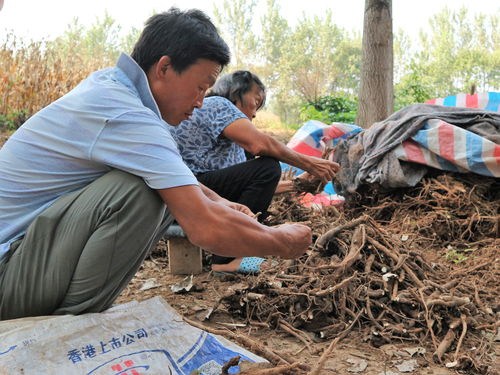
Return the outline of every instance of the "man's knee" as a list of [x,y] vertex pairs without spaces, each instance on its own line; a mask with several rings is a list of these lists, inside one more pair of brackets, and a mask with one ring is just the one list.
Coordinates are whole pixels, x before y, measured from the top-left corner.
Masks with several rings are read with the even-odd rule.
[[151,189],[147,186],[142,178],[124,171],[115,169],[103,175],[100,179],[103,183],[108,184],[119,187],[135,188],[139,190],[146,188]]
[[157,192],[149,187],[142,178],[120,170],[114,170],[101,177],[100,183],[113,189],[113,193],[117,195],[122,195],[127,200],[128,204],[133,204],[138,206],[142,212],[161,218],[164,214],[166,206]]

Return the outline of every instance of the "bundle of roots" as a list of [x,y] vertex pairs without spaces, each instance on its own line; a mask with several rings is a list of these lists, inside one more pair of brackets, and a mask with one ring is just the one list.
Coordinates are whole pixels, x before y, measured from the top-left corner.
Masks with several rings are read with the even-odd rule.
[[225,295],[221,301],[230,312],[287,332],[309,346],[315,341],[344,336],[350,331],[358,330],[365,340],[377,346],[393,342],[415,342],[429,349],[436,361],[481,374],[491,373],[495,357],[492,353],[500,323],[500,308],[499,267],[500,181],[478,176],[441,174],[425,179],[414,188],[382,193],[374,187],[364,189],[362,193],[347,198],[344,208],[326,207],[321,211],[305,208],[291,195],[282,196],[273,203],[269,223],[302,222],[313,227],[314,247],[293,264],[283,262],[245,280],[244,286]]

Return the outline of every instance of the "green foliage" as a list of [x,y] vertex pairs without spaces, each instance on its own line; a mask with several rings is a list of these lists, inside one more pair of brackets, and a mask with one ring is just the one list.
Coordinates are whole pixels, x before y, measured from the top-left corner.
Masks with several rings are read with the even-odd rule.
[[473,18],[469,14],[465,8],[455,12],[446,8],[430,19],[430,32],[421,34],[421,49],[414,54],[413,59],[414,65],[408,74],[412,75],[418,74],[424,84],[426,92],[432,97],[442,97],[463,92],[469,92],[473,83],[479,91],[487,91],[493,89],[500,89],[500,18],[497,13],[489,16],[480,14]]
[[252,27],[254,8],[256,4],[254,0],[224,0],[222,9],[220,10],[214,5],[215,22],[221,32],[224,39],[228,44],[231,50],[232,55],[231,70],[248,69],[256,53],[257,44],[257,40],[253,34]]
[[303,121],[314,120],[318,120],[325,123],[329,123],[328,115],[325,113],[316,109],[314,105],[310,104],[306,104],[301,108],[300,113],[300,119]]
[[[231,49],[233,57],[230,69],[249,69],[259,75],[268,88],[268,109],[280,116],[281,124],[299,124],[302,120],[317,119],[327,123],[334,121],[351,123],[355,121],[356,107],[339,108],[321,101],[326,99],[353,98],[358,95],[361,65],[361,36],[338,27],[332,20],[332,11],[327,10],[321,16],[309,17],[304,15],[293,26],[282,15],[280,5],[287,6],[283,0],[224,0],[220,9],[214,8],[215,22]],[[469,91],[474,84],[478,91],[500,90],[500,15],[496,13],[471,15],[464,9],[454,12],[446,8],[430,18],[429,24],[421,34],[419,44],[400,31],[394,36],[394,73],[396,109],[430,99]],[[24,116],[28,116],[70,90],[92,71],[114,65],[120,51],[130,52],[140,32],[135,28],[124,34],[121,26],[106,12],[90,26],[83,26],[76,17],[68,26],[63,35],[51,41],[26,44],[5,43],[0,49],[0,95],[3,101],[0,105],[0,126],[7,128],[17,127]],[[263,2],[266,6],[257,33],[255,26],[255,10]]]
[[318,120],[328,124],[334,122],[351,123],[355,123],[357,106],[356,102],[345,97],[331,96],[323,96],[316,101],[310,102],[303,106],[300,113],[300,117],[302,121],[313,120]]
[[289,27],[287,21],[281,17],[278,2],[274,0],[267,0],[267,10],[262,20],[262,37],[260,41],[260,51],[264,66],[262,72],[267,73],[264,79],[272,94],[270,98],[270,107],[281,116],[285,123],[294,123],[300,121],[300,110],[304,103],[312,102],[329,93],[343,91],[356,92],[359,85],[359,76],[358,72],[361,64],[361,39],[359,35],[351,36],[333,23],[331,10],[327,10],[322,17],[308,17],[304,15],[294,28]]
[[[302,18],[285,43],[283,47],[282,57],[280,61],[280,84],[288,83],[289,93],[297,95],[305,101],[315,101],[320,97],[330,92],[339,90],[346,82],[345,71],[349,72],[349,67],[355,60],[352,55],[351,43],[345,43],[348,39],[347,34],[333,23],[331,11],[326,11],[324,17]],[[355,82],[348,82],[349,88],[355,88]]]
[[406,106],[417,103],[423,103],[432,97],[432,89],[423,76],[418,71],[418,69],[414,63],[410,63],[410,67],[411,71],[402,77],[400,81],[395,86],[395,109],[398,110]]
[[462,263],[474,257],[471,254],[477,249],[469,249],[459,250],[448,247],[448,249],[444,256],[444,258],[454,263]]
[[5,132],[3,131],[8,131],[8,132],[16,130],[20,126],[25,122],[28,117],[26,111],[22,110],[21,111],[17,111],[5,115],[0,113],[0,131]]
[[48,43],[47,47],[50,49],[56,49],[59,56],[73,54],[77,51],[79,57],[83,60],[99,59],[103,61],[108,65],[113,64],[117,58],[120,52],[124,51],[130,53],[133,45],[139,36],[139,30],[132,28],[127,35],[121,36],[122,28],[106,11],[102,18],[97,17],[94,23],[87,27],[81,25],[78,18],[74,18],[64,31],[63,35]]
[[259,40],[260,48],[259,58],[263,59],[263,74],[267,77],[266,81],[270,87],[275,88],[279,85],[280,73],[278,68],[280,65],[286,41],[290,34],[291,30],[286,19],[280,16],[280,8],[276,0],[266,0],[266,4],[267,8],[265,13],[261,20],[262,30],[262,35]]

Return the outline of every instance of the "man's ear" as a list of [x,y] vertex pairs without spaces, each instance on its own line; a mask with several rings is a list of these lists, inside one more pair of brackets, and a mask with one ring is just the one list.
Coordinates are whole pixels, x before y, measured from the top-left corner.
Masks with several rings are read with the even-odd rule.
[[157,62],[154,67],[154,74],[158,77],[163,77],[167,73],[168,69],[173,69],[171,64],[171,60],[169,56],[162,56]]

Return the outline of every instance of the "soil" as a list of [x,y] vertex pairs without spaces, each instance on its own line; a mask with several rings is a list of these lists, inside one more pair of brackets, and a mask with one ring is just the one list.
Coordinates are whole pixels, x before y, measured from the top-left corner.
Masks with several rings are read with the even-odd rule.
[[[331,243],[335,243],[337,248],[347,247],[343,262],[347,271],[343,279],[360,272],[359,267],[367,266],[361,262],[345,264],[349,250],[356,241],[348,226],[364,215],[371,217],[374,229],[370,229],[366,220],[366,233],[373,237],[377,229],[387,238],[404,238],[405,243],[394,241],[390,250],[403,255],[398,265],[410,263],[415,256],[421,260],[419,264],[424,271],[426,264],[442,273],[443,281],[454,276],[460,279],[460,288],[453,289],[454,293],[474,302],[471,310],[450,309],[441,311],[442,316],[435,315],[436,320],[446,320],[448,314],[470,313],[470,317],[482,321],[469,323],[469,331],[478,346],[463,344],[460,356],[484,360],[487,365],[463,367],[459,370],[445,367],[448,360],[439,361],[433,358],[434,347],[428,334],[420,336],[420,341],[403,337],[376,344],[369,333],[374,331],[369,320],[360,320],[352,327],[343,331],[345,335],[340,338],[317,374],[344,374],[353,373],[387,375],[407,373],[436,375],[457,374],[496,374],[500,372],[498,329],[500,299],[498,286],[500,241],[498,237],[500,218],[499,213],[498,182],[478,183],[471,189],[468,181],[446,176],[436,179],[428,179],[416,190],[402,194],[397,201],[397,194],[375,198],[374,192],[363,201],[351,202],[351,217],[335,217],[335,225],[347,225],[346,233],[336,233],[337,239],[327,238],[331,257]],[[134,300],[141,301],[160,295],[183,316],[210,329],[228,331],[227,338],[247,337],[261,344],[270,352],[287,359],[289,363],[300,362],[306,366],[283,374],[310,374],[336,336],[332,334],[325,338],[305,330],[289,330],[270,319],[258,319],[235,308],[235,301],[248,310],[252,303],[243,306],[242,299],[228,299],[228,291],[236,291],[238,285],[252,293],[262,281],[273,277],[284,269],[270,270],[259,276],[228,275],[220,276],[209,271],[209,255],[205,254],[204,271],[192,278],[192,289],[183,293],[174,293],[170,287],[186,278],[169,273],[166,245],[162,240],[115,303],[119,304]],[[290,202],[280,201],[274,203],[275,215],[280,215],[280,204],[285,205],[288,216],[280,219],[303,221],[314,227],[315,241],[328,231],[334,220],[330,217],[300,210],[295,217],[290,217]],[[497,335],[497,339],[487,341],[475,327],[481,324],[487,326],[490,334]],[[296,316],[289,319],[285,312],[280,311],[282,319],[296,324]],[[304,269],[298,267],[293,277],[300,278]],[[4,134],[0,134],[0,147],[9,137]],[[365,315],[366,306],[360,306],[359,314]],[[419,278],[431,282],[425,278],[425,272],[420,272]],[[456,347],[456,343],[450,347],[451,358]],[[352,319],[341,322],[346,326],[350,324]],[[323,272],[316,279],[321,281]],[[370,245],[362,251],[374,248]],[[313,263],[321,269],[321,263]],[[412,255],[405,253],[407,247]],[[341,259],[341,250],[336,261]],[[259,303],[255,302],[257,311]],[[427,211],[420,210],[425,206]]]
[[[383,193],[372,187],[347,200],[344,208],[319,211],[304,208],[296,199],[286,196],[273,200],[269,226],[291,221],[307,223],[313,229],[314,247],[294,265],[286,265],[284,261],[257,276],[229,275],[221,277],[209,272],[207,260],[204,272],[193,277],[193,287],[186,293],[176,294],[169,288],[184,279],[169,273],[165,242],[161,243],[117,301],[141,300],[160,295],[180,313],[198,325],[228,333],[225,337],[237,341],[240,336],[250,337],[290,363],[297,361],[308,365],[310,369],[287,373],[310,374],[331,342],[338,341],[318,374],[400,374],[407,371],[416,374],[498,374],[500,369],[500,342],[498,318],[500,314],[500,291],[498,287],[500,236],[500,180],[477,176],[457,175],[440,172],[425,178],[414,188]],[[140,289],[152,278],[157,287],[144,291]],[[383,273],[389,278],[381,282]],[[414,364],[414,369],[403,367]]]
[[[229,329],[238,334],[248,336],[264,345],[274,352],[285,354],[300,362],[307,364],[312,368],[317,364],[322,353],[329,345],[330,341],[312,343],[310,351],[301,341],[285,332],[269,328],[247,321],[241,317],[230,313],[223,307],[219,307],[210,317],[209,321],[203,320],[208,312],[227,290],[236,284],[255,277],[238,275],[230,276],[216,276],[205,267],[204,272],[193,277],[193,291],[180,294],[172,292],[171,286],[183,280],[186,276],[169,274],[165,243],[160,243],[157,252],[145,261],[141,269],[116,301],[118,305],[132,300],[141,301],[157,296],[161,296],[182,315],[192,320],[203,322],[207,327]],[[432,361],[430,353],[422,355],[416,353],[413,357],[404,349],[414,349],[420,346],[415,343],[399,343],[376,348],[364,341],[359,332],[352,332],[349,336],[342,340],[329,357],[320,373],[326,375],[356,373],[356,368],[364,362],[368,365],[360,374],[402,374],[394,367],[406,360],[416,359],[418,366],[412,373],[426,375],[436,375],[457,374]],[[157,287],[144,291],[140,289],[146,282],[153,279]],[[243,325],[241,327],[229,327],[225,324]]]

